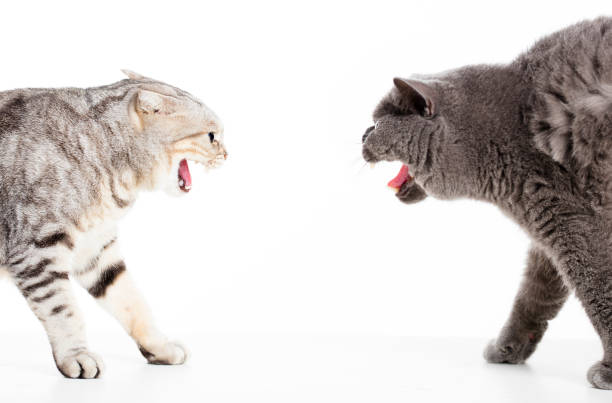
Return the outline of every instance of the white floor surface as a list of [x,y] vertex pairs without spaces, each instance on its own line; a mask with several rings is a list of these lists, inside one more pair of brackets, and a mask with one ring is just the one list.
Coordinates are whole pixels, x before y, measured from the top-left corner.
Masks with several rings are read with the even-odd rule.
[[515,366],[486,364],[480,355],[486,340],[400,337],[381,334],[349,334],[247,333],[190,335],[183,340],[191,349],[191,358],[185,366],[171,367],[147,365],[128,339],[118,334],[91,335],[91,343],[104,358],[106,365],[106,375],[100,380],[68,380],[61,377],[54,366],[43,335],[1,334],[0,355],[0,402],[287,402],[375,402],[380,403],[409,402],[605,402],[612,401],[612,393],[591,388],[585,378],[586,370],[600,356],[600,347],[591,340],[545,340],[527,365]]

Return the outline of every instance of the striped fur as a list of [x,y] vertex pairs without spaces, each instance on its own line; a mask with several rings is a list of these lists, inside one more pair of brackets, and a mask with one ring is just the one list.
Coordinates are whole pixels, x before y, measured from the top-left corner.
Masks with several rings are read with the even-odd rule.
[[116,223],[127,211],[141,190],[165,189],[173,194],[181,193],[177,180],[179,162],[184,158],[213,168],[228,156],[223,144],[223,127],[216,115],[197,99],[182,90],[128,71],[129,79],[98,88],[22,89],[0,93],[0,267],[7,271],[47,331],[57,366],[61,373],[70,378],[91,378],[100,376],[103,370],[101,358],[89,351],[84,334],[84,323],[72,295],[69,278],[73,277],[114,316],[147,354],[146,358],[153,363],[180,364],[187,358],[184,348],[167,340],[154,324],[147,306],[131,281],[116,241]]

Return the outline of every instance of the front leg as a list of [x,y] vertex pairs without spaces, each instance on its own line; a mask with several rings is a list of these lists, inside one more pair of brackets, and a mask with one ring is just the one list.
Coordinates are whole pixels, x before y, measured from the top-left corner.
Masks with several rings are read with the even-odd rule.
[[12,257],[9,269],[16,284],[26,299],[31,309],[41,322],[46,330],[52,349],[57,368],[65,376],[69,378],[97,378],[103,373],[103,364],[100,358],[88,349],[84,328],[84,322],[73,295],[70,285],[67,268],[70,257],[70,243],[49,245],[56,237],[46,237],[47,242],[42,242],[21,253],[16,254]]
[[83,287],[109,312],[116,318],[137,344],[140,351],[150,364],[181,364],[185,362],[187,355],[186,349],[179,344],[171,342],[156,328],[150,310],[141,294],[135,286],[119,252],[117,242],[113,240],[103,247],[99,255],[92,260],[88,266],[77,272],[76,278]]
[[527,265],[521,285],[514,302],[511,314],[496,340],[490,343],[485,350],[484,355],[486,360],[493,363],[506,363],[515,364],[522,363],[529,358],[542,338],[548,326],[548,321],[552,320],[558,313],[567,299],[569,292],[560,275],[548,257],[539,248],[532,248],[529,253]]

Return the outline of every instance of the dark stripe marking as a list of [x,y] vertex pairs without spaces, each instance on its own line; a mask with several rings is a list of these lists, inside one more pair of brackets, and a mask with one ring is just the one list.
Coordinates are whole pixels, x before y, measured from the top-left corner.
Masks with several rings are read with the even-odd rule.
[[26,298],[39,288],[44,287],[54,282],[59,279],[63,279],[67,280],[69,276],[65,273],[51,272],[49,277],[39,282],[33,284],[29,286],[22,289],[22,293]]
[[114,176],[110,169],[106,167],[106,172],[108,176],[108,180],[110,191],[111,189],[111,194],[114,201],[119,208],[124,208],[129,206],[131,201],[127,201],[119,197],[116,192]]
[[44,295],[40,297],[38,297],[32,298],[32,301],[36,303],[39,303],[44,301],[52,297],[56,294],[56,292],[55,290],[51,290]]
[[125,208],[129,206],[130,202],[123,199],[118,196],[116,192],[114,183],[111,177],[110,181],[111,185],[110,187],[112,196],[114,201],[119,208]]
[[94,117],[98,117],[108,110],[109,105],[113,105],[116,103],[120,102],[130,93],[130,89],[124,92],[124,93],[112,96],[109,96],[104,99],[96,104],[91,106],[88,114]]
[[36,247],[41,248],[46,248],[54,246],[59,243],[64,244],[67,248],[71,249],[75,246],[71,238],[67,233],[63,232],[58,232],[51,235],[45,237],[40,240],[35,240],[34,243]]
[[15,97],[4,104],[0,111],[0,134],[18,129],[21,125],[21,123],[26,115],[26,100],[23,95]]
[[56,315],[60,313],[67,308],[67,306],[62,304],[54,307],[51,312],[51,315]]
[[93,286],[88,289],[89,293],[96,298],[99,298],[104,296],[108,287],[113,284],[117,277],[126,270],[125,262],[121,261],[110,266],[105,269],[101,274],[98,280]]
[[116,238],[113,238],[102,247],[101,252],[105,251],[107,249],[116,242]]
[[551,125],[547,122],[543,120],[537,123],[537,130],[541,132],[550,130],[551,129]]
[[32,267],[28,267],[16,275],[17,278],[22,279],[28,279],[36,277],[42,274],[47,265],[48,265],[53,261],[50,259],[42,259],[36,266]]
[[561,93],[553,89],[549,89],[548,92],[550,94],[560,101],[560,102],[564,104],[568,104],[567,98]]
[[65,272],[50,271],[49,274],[52,277],[56,279],[68,279],[69,277],[67,273]]
[[15,261],[10,262],[8,263],[12,266],[15,266],[21,264],[25,259],[25,257],[21,258]]

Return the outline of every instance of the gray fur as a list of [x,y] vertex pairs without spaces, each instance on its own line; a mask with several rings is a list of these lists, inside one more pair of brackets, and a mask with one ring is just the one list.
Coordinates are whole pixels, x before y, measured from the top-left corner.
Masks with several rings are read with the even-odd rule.
[[[487,347],[484,357],[491,362],[521,363],[531,355],[547,327],[547,322],[557,314],[571,289],[581,301],[604,346],[604,358],[589,370],[588,379],[595,387],[612,390],[612,26],[612,18],[602,18],[577,24],[544,38],[510,64],[469,66],[440,74],[415,78],[426,90],[401,79],[374,111],[375,128],[370,128],[364,137],[363,156],[368,161],[401,161],[408,166],[415,179],[403,185],[397,196],[407,202],[421,200],[423,191],[442,199],[471,198],[495,204],[524,228],[533,241],[526,272],[511,315],[497,340]],[[427,116],[427,105],[433,105],[434,116]]]

